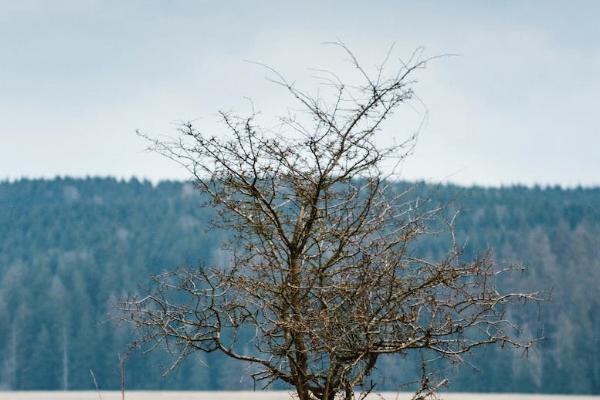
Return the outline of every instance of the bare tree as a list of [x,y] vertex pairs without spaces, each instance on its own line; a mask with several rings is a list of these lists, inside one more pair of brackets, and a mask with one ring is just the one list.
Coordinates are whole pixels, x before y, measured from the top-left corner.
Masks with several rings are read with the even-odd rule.
[[[294,387],[300,400],[318,399],[323,400],[364,398],[373,387],[363,385],[382,355],[426,351],[455,361],[475,347],[496,343],[528,346],[511,339],[510,332],[514,327],[504,318],[505,306],[515,300],[535,297],[531,294],[501,293],[496,288],[498,273],[488,255],[469,261],[462,260],[460,248],[453,240],[444,259],[430,260],[419,257],[411,245],[430,230],[432,221],[438,219],[440,209],[398,191],[393,179],[392,166],[410,153],[414,138],[392,146],[380,146],[376,138],[383,123],[402,105],[414,99],[412,75],[428,61],[415,56],[388,75],[384,64],[371,76],[343,44],[337,43],[349,58],[363,83],[347,86],[334,74],[325,72],[327,87],[336,93],[332,101],[305,93],[272,69],[273,82],[285,88],[300,109],[281,118],[284,135],[261,130],[255,122],[256,113],[244,118],[224,112],[219,114],[230,135],[227,139],[204,135],[190,123],[182,125],[178,140],[154,140],[154,148],[188,168],[197,186],[219,212],[215,223],[236,233],[228,245],[231,256],[231,264],[178,270],[155,277],[154,289],[145,297],[131,299],[123,304],[128,316],[140,330],[139,344],[164,343],[177,355],[174,367],[192,351],[221,352],[230,357],[256,365],[252,377],[267,387],[277,379]],[[435,385],[424,380],[417,396],[423,398]]]

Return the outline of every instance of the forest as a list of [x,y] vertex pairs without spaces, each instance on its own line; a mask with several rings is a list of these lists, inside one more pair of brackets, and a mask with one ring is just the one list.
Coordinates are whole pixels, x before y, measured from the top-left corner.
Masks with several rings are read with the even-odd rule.
[[[171,361],[166,350],[145,354],[127,351],[135,333],[120,318],[114,307],[125,296],[143,292],[152,275],[181,266],[199,266],[226,263],[228,255],[220,248],[229,233],[213,229],[209,222],[215,215],[190,183],[171,181],[156,183],[131,179],[126,181],[113,178],[57,178],[0,182],[0,372],[0,390],[43,390],[94,389],[93,375],[101,389],[118,389],[120,384],[119,360],[125,360],[124,378],[128,389],[185,389],[208,390],[255,389],[246,367],[218,354],[196,354],[175,371],[163,376]],[[413,187],[412,194],[460,211],[456,224],[457,237],[464,245],[464,257],[469,258],[488,250],[499,265],[521,264],[527,268],[510,276],[502,285],[512,290],[539,290],[546,294],[546,300],[519,308],[509,316],[521,326],[520,336],[540,339],[527,353],[493,346],[473,353],[459,365],[439,365],[450,376],[448,390],[487,392],[600,393],[600,239],[600,188],[577,188],[512,186],[491,188],[397,182],[398,190]],[[418,374],[414,361],[409,357],[384,359],[374,375],[380,390],[400,390]],[[444,253],[448,245],[446,234],[420,239],[415,249],[430,258]]]

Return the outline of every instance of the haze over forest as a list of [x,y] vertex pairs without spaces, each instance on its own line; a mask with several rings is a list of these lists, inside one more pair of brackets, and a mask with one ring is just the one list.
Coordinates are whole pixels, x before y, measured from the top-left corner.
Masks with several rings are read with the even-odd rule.
[[[169,180],[155,185],[145,181],[102,178],[78,179],[60,178],[48,180],[22,180],[0,183],[0,318],[0,387],[5,390],[38,389],[93,389],[90,368],[103,389],[119,388],[118,355],[124,353],[132,336],[128,327],[110,318],[112,305],[123,296],[148,283],[148,276],[179,266],[196,266],[224,262],[227,257],[218,246],[228,233],[209,230],[210,209],[200,207],[203,198],[188,184]],[[414,195],[429,196],[437,202],[460,205],[463,210],[458,220],[458,236],[466,242],[465,257],[469,258],[490,247],[498,263],[522,262],[528,268],[503,283],[506,288],[551,290],[551,300],[539,306],[526,307],[513,316],[524,328],[522,335],[544,338],[528,355],[491,348],[475,353],[459,372],[450,366],[450,389],[456,391],[515,392],[600,393],[600,305],[596,290],[600,277],[600,208],[600,189],[527,188],[520,186],[487,189],[417,184]],[[131,389],[253,389],[246,367],[217,355],[197,355],[165,379],[160,376],[169,358],[162,352],[143,357],[137,353],[126,362],[127,387]],[[381,380],[380,390],[399,390],[398,383],[413,379],[417,373],[409,358],[382,361],[374,377]],[[416,251],[432,257],[445,253],[447,238],[440,236],[418,242]],[[399,189],[410,184],[397,183]]]

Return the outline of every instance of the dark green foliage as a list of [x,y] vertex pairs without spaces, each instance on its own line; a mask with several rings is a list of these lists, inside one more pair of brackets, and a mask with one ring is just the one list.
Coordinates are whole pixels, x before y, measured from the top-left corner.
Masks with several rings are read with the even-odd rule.
[[[201,207],[202,200],[189,184],[168,181],[155,185],[135,180],[57,178],[53,180],[24,180],[0,184],[0,389],[93,389],[90,368],[103,389],[119,387],[118,354],[125,352],[132,336],[127,326],[120,325],[110,318],[111,307],[121,297],[147,283],[149,276],[177,266],[209,264],[223,259],[218,247],[224,233],[209,228],[210,211]],[[472,355],[465,366],[452,375],[450,390],[492,391],[600,393],[600,296],[600,189],[576,189],[511,187],[496,189],[418,186],[416,192],[444,203],[459,204],[463,210],[457,224],[458,237],[466,243],[465,258],[491,247],[498,263],[520,262],[529,268],[503,284],[516,290],[552,289],[551,302],[524,308],[524,312],[513,316],[524,328],[523,334],[546,337],[529,355],[489,347]],[[137,354],[128,359],[126,377],[128,388],[215,389],[253,388],[245,367],[215,354],[199,354],[166,378],[160,377],[169,360],[164,354],[154,352],[148,356]],[[379,389],[393,390],[417,373],[409,359],[383,361],[377,373],[385,378]],[[418,242],[418,250],[435,257],[447,249],[444,236]],[[400,190],[407,183],[397,183]]]

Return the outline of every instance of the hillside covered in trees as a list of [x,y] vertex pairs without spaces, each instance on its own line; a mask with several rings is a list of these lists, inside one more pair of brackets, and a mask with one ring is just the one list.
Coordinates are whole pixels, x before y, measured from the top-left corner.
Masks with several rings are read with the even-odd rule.
[[[164,182],[157,185],[135,180],[124,182],[109,178],[72,179],[60,178],[52,180],[24,180],[0,183],[0,367],[0,390],[60,389],[93,389],[92,370],[101,388],[116,389],[119,385],[118,359],[123,356],[133,335],[128,326],[114,319],[113,306],[122,297],[135,292],[149,282],[149,276],[177,267],[227,262],[219,245],[227,233],[212,230],[208,223],[212,213],[202,206],[202,199],[188,183]],[[523,335],[543,338],[529,354],[492,348],[474,353],[461,368],[451,374],[449,389],[463,391],[600,393],[600,193],[600,189],[575,189],[511,187],[490,189],[418,184],[415,193],[426,193],[440,203],[460,205],[462,211],[457,223],[457,235],[465,244],[465,258],[491,248],[498,263],[521,263],[528,267],[503,284],[512,289],[550,291],[550,301],[527,307],[512,317],[523,326]],[[169,361],[165,353],[156,352],[146,355],[135,353],[127,359],[125,378],[129,389],[253,389],[245,367],[221,356],[200,354],[166,377],[161,376]],[[410,359],[384,361],[377,372],[383,383],[377,389],[395,390],[414,375]],[[442,253],[447,243],[443,235],[420,241],[418,250],[432,257]],[[399,189],[409,183],[398,183]]]

